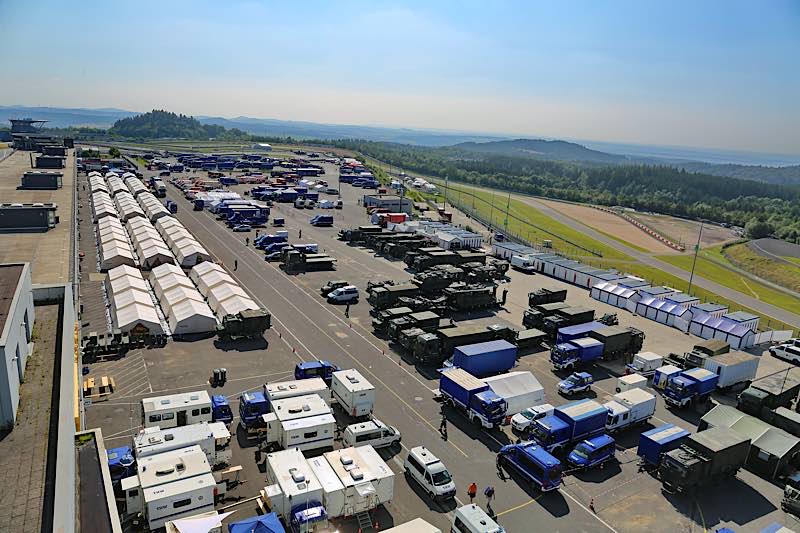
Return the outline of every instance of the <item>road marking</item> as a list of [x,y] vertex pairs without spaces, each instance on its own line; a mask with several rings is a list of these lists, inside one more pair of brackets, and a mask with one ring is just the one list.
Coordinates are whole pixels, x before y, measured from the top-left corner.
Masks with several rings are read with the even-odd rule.
[[528,501],[511,508],[495,514],[497,518],[501,516],[523,508],[535,502],[545,494],[541,493],[537,498],[534,498]]
[[760,298],[756,292],[751,288],[747,282],[744,277],[740,276],[739,278],[745,286],[756,299],[760,300]]
[[618,533],[618,531],[606,522],[600,517],[595,513],[593,512],[565,490],[563,489],[559,491],[584,510],[591,516],[592,516],[598,521],[614,533]]
[[[390,387],[367,366],[354,356],[350,352],[346,347],[339,343],[337,339],[324,330],[312,319],[300,309],[267,279],[247,262],[243,260],[243,266],[247,266],[254,274],[270,287],[284,300],[323,334],[336,344],[352,361],[380,383],[393,395],[436,433],[438,433],[437,428],[432,424]],[[209,234],[231,253],[236,255],[235,251],[224,241],[210,230]],[[470,457],[462,449],[450,441],[445,441],[465,457]],[[287,276],[290,282],[314,302],[321,305],[312,298]],[[409,375],[413,377],[428,390],[431,390],[418,378],[410,374],[407,370],[403,369]],[[357,331],[356,333],[377,350],[378,348]],[[292,334],[315,359],[317,358],[297,337]],[[347,324],[339,317],[326,309],[329,313],[342,323]],[[229,272],[240,284],[244,285],[235,274],[235,272]],[[197,222],[201,222],[193,214],[186,213]],[[258,256],[251,248],[246,249]],[[273,269],[277,270],[272,264],[267,265]],[[259,304],[265,307],[260,300],[256,298]],[[276,321],[283,325],[276,316]]]
[[701,522],[703,529],[704,533],[707,532],[707,529],[702,510],[695,497],[693,500],[700,514]]

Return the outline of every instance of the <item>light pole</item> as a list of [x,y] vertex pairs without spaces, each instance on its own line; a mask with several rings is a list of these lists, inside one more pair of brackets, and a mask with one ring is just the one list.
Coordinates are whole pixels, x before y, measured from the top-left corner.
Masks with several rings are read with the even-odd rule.
[[687,294],[691,294],[691,291],[697,258],[700,246],[701,239],[704,222],[704,219],[700,219],[701,225],[699,230],[697,242],[695,246],[692,266],[687,292]]
[[508,232],[509,210],[510,208],[510,190],[508,193],[506,211],[504,225],[504,230],[507,234]]

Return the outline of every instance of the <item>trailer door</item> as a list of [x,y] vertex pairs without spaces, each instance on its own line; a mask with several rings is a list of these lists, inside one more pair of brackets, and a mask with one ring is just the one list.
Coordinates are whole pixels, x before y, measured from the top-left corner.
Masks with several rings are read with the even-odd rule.
[[183,411],[178,411],[177,414],[177,426],[180,427],[187,425],[187,413],[184,409]]

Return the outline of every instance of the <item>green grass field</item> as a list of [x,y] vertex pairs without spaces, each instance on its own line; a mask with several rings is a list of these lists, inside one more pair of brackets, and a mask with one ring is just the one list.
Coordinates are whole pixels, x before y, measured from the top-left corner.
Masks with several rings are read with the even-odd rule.
[[800,264],[789,264],[774,260],[756,253],[745,244],[739,244],[726,248],[723,252],[724,256],[731,262],[740,268],[772,282],[788,288],[796,292],[800,292]]

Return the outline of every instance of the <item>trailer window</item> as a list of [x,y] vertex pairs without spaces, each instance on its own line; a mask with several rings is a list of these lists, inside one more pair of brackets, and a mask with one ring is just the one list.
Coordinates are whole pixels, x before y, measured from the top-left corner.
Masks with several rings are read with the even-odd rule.
[[194,418],[195,417],[199,416],[200,412],[200,410],[198,409],[193,409],[191,414]]
[[148,420],[149,420],[150,423],[158,422],[162,419],[161,415],[150,415]]
[[211,408],[209,407],[204,407],[202,408],[201,409],[201,414],[206,415],[211,413]]
[[161,416],[162,420],[170,420],[174,419],[174,413],[166,413],[162,415]]
[[305,439],[309,439],[317,437],[318,433],[317,431],[313,431],[315,432],[310,432],[304,433],[304,437]]
[[191,498],[187,498],[187,499],[180,500],[173,503],[173,508],[178,508],[187,506],[191,504],[192,503],[192,499]]

